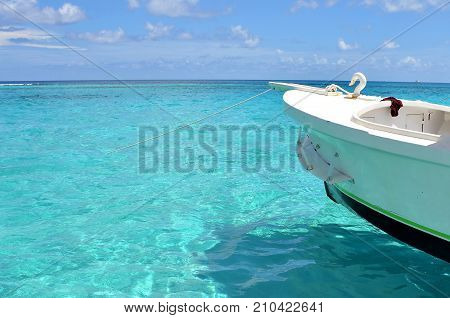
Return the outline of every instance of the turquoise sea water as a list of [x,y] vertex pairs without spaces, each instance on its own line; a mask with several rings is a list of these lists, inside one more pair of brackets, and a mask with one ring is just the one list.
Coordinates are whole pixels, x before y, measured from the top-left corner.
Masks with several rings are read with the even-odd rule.
[[[413,297],[450,296],[450,265],[393,239],[344,208],[333,203],[326,197],[322,182],[302,171],[294,156],[295,141],[288,138],[272,143],[270,150],[255,142],[242,147],[242,135],[238,133],[230,140],[225,138],[225,127],[260,127],[269,123],[288,130],[297,125],[282,112],[282,93],[271,92],[241,107],[227,111],[204,123],[221,128],[211,141],[218,158],[215,166],[186,172],[173,168],[173,162],[195,165],[209,154],[195,136],[201,133],[201,124],[194,126],[194,137],[180,136],[184,151],[178,155],[173,153],[176,144],[169,138],[168,148],[158,145],[160,163],[168,168],[145,173],[139,171],[139,155],[136,147],[113,153],[108,151],[137,141],[139,128],[145,126],[175,128],[181,123],[164,111],[175,115],[180,121],[189,122],[265,90],[268,86],[263,81],[183,82],[128,82],[132,89],[115,82],[39,83],[29,86],[0,86],[0,297]],[[382,83],[371,82],[365,94],[425,100],[450,105],[450,84]],[[264,165],[258,171],[249,171],[243,160],[254,162],[277,162],[282,157],[292,162],[272,171]],[[319,81],[302,83],[323,86]]]

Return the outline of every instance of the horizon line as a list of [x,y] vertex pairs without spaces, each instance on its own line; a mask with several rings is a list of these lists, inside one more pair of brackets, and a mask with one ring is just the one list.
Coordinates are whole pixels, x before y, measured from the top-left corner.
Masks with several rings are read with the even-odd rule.
[[[165,82],[186,81],[208,81],[212,82],[217,81],[239,81],[243,82],[258,81],[262,82],[281,81],[286,81],[291,82],[296,81],[303,82],[301,81],[324,82],[331,82],[330,80],[320,79],[122,79],[118,80],[114,79],[65,79],[63,80],[0,80],[0,84],[28,83],[63,82],[122,82],[137,81],[146,82],[157,81]],[[414,83],[425,84],[450,84],[450,82],[419,81],[396,81],[376,80],[372,80],[367,83],[373,82],[384,83]],[[346,82],[349,80],[333,80],[339,82]]]

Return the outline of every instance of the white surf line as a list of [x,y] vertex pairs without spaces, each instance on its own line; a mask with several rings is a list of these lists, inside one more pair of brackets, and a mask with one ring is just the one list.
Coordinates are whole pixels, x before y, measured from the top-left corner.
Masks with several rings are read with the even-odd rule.
[[201,118],[189,123],[184,124],[174,129],[156,136],[131,144],[121,147],[115,149],[111,151],[106,153],[106,155],[122,151],[123,150],[137,146],[148,141],[155,140],[159,138],[175,132],[179,130],[196,124],[218,115],[231,109],[246,103],[273,90],[273,87],[258,94],[241,101],[211,114]]

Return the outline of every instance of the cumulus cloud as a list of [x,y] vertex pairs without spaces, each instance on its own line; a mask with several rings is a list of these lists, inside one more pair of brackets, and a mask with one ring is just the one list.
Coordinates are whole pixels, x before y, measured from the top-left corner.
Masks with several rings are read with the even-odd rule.
[[335,6],[338,2],[338,0],[327,0],[325,3],[325,4],[327,7],[331,7]]
[[78,6],[68,3],[63,4],[60,8],[55,8],[50,6],[40,7],[38,5],[38,0],[10,0],[4,1],[4,5],[0,5],[0,16],[7,20],[16,21],[23,21],[23,18],[19,15],[23,15],[34,22],[48,24],[65,24],[74,23],[84,19],[85,18],[85,14]]
[[440,0],[421,0],[423,1],[415,0],[364,0],[363,3],[368,6],[376,5],[381,6],[384,10],[388,12],[413,11],[421,11],[425,9],[430,6],[437,6],[441,5],[446,1]]
[[158,24],[146,23],[146,28],[148,32],[148,38],[152,40],[155,40],[169,36],[173,28],[174,27],[170,25],[166,25],[159,23]]
[[393,41],[386,41],[384,44],[384,48],[391,49],[395,49],[400,47],[400,45]]
[[305,59],[301,56],[294,56],[290,54],[288,54],[284,51],[280,49],[276,49],[276,53],[278,54],[280,62],[285,64],[289,64],[295,66],[301,65],[305,63]]
[[406,11],[418,11],[423,10],[424,6],[424,4],[419,1],[413,0],[406,0],[401,1],[384,1],[384,5],[385,9],[389,12]]
[[344,50],[342,51],[357,49],[359,47],[357,43],[352,44],[346,43],[344,39],[342,39],[342,38],[338,40],[338,45],[339,49]]
[[303,8],[308,9],[315,9],[319,7],[319,3],[317,1],[313,0],[297,0],[291,7],[290,11],[292,12],[296,12],[301,9]]
[[87,32],[79,34],[77,37],[88,41],[98,43],[111,44],[116,43],[123,39],[125,35],[125,33],[122,28],[119,27],[116,31],[110,30],[102,30],[98,32],[93,33],[91,32]]
[[321,57],[315,54],[313,55],[314,63],[317,65],[323,65],[328,64],[328,59],[324,57]]
[[256,36],[251,34],[248,30],[244,28],[240,25],[236,25],[236,26],[231,27],[231,32],[234,37],[239,39],[243,41],[244,45],[250,48],[256,47],[260,43],[260,39]]
[[126,0],[128,1],[128,5],[129,9],[136,9],[140,7],[140,1],[138,0]]
[[199,1],[200,0],[148,0],[147,6],[148,10],[151,14],[172,17],[208,17],[212,15],[208,13],[196,10],[196,7]]
[[411,56],[408,56],[400,60],[398,64],[401,66],[420,66],[421,64],[421,60],[417,58],[415,58]]
[[193,39],[193,37],[191,33],[187,32],[183,32],[178,35],[178,39],[183,40],[189,40]]

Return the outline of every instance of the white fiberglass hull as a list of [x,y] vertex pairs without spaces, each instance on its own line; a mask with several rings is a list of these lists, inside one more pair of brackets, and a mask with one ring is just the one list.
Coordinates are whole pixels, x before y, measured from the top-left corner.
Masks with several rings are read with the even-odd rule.
[[368,205],[375,210],[399,221],[449,241],[450,228],[448,203],[450,192],[447,187],[450,182],[450,167],[430,162],[423,161],[353,143],[312,130],[310,136],[313,143],[320,145],[321,154],[326,158],[331,158],[335,153],[339,153],[339,158],[335,163],[336,169],[342,171],[351,176],[353,180],[335,184],[337,188],[348,195]]
[[[335,170],[350,178],[342,181],[336,179],[332,186],[347,198],[370,210],[372,214],[381,216],[436,239],[434,244],[445,245],[433,248],[442,248],[443,253],[433,253],[449,261],[450,231],[450,148],[446,140],[438,142],[424,141],[410,142],[411,137],[390,138],[390,134],[360,128],[349,120],[347,125],[344,113],[349,112],[347,108],[335,109],[330,105],[322,110],[313,104],[331,98],[314,96],[312,104],[305,102],[308,97],[304,92],[286,92],[284,99],[288,107],[287,112],[303,126],[302,139],[307,141],[314,149],[314,154],[325,160]],[[349,103],[348,108],[354,107],[353,112],[374,102],[360,101],[358,105]],[[333,110],[337,117],[341,116],[340,122],[333,122]],[[315,167],[311,167],[310,171],[320,177],[320,173],[314,171]],[[345,103],[332,96],[340,104]]]

